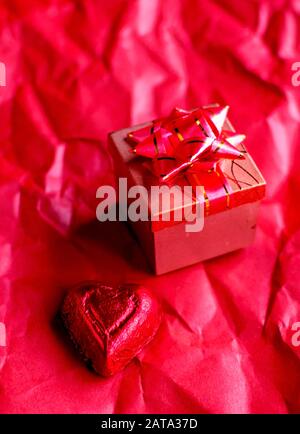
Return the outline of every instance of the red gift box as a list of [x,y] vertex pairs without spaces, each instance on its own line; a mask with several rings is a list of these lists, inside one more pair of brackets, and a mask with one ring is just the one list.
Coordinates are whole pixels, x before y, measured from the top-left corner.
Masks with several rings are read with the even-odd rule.
[[[260,202],[265,194],[265,180],[244,145],[244,136],[237,135],[227,116],[228,107],[220,108],[218,104],[189,111],[175,109],[169,117],[114,132],[109,135],[109,147],[114,163],[116,175],[127,179],[128,187],[143,185],[149,192],[152,186],[162,185],[162,180],[170,186],[175,185],[179,192],[182,186],[191,185],[193,189],[197,184],[203,188],[201,197],[191,194],[182,206],[192,209],[196,204],[201,202],[204,218],[203,228],[199,231],[191,232],[186,231],[187,220],[175,221],[174,215],[175,211],[174,202],[170,202],[169,221],[163,221],[164,208],[159,210],[156,220],[130,222],[139,239],[152,267],[156,274],[161,274],[245,247],[253,241]],[[153,207],[153,201],[148,207]]]

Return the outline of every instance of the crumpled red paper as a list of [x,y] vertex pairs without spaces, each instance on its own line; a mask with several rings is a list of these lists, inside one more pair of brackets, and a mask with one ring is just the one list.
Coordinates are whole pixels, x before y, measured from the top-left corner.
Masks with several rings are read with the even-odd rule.
[[[292,85],[292,64],[300,59],[300,9],[298,0],[257,0],[242,2],[235,0],[138,0],[134,1],[6,0],[0,6],[0,61],[6,63],[7,85],[0,88],[0,207],[0,412],[97,413],[111,412],[296,413],[300,411],[300,353],[295,326],[300,320],[300,221],[298,200],[300,192],[300,88]],[[95,220],[96,190],[101,184],[113,184],[113,173],[106,143],[107,132],[165,115],[175,106],[191,108],[213,102],[230,105],[232,122],[238,130],[247,133],[247,146],[268,181],[267,197],[262,205],[255,243],[249,248],[160,277],[151,274],[140,248],[123,223],[101,224]],[[156,338],[124,371],[109,379],[103,379],[87,369],[77,356],[55,317],[67,287],[87,278],[115,282],[137,281],[152,288],[162,303],[165,318]]]

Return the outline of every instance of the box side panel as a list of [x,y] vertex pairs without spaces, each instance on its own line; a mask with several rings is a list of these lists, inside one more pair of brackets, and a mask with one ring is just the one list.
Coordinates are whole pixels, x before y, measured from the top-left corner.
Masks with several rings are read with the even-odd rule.
[[155,253],[155,266],[157,274],[162,274],[180,268],[245,247],[251,243],[254,239],[257,216],[260,201],[245,204],[235,208],[209,216],[205,218],[204,227],[202,231],[192,233],[186,232],[184,223],[154,233]]
[[149,222],[138,221],[130,224],[136,234],[143,253],[146,257],[150,266],[154,271],[156,270],[155,259],[156,255],[155,254],[154,237],[154,233],[152,232],[151,227]]
[[[151,222],[143,221],[139,221],[137,222],[129,222],[130,226],[132,227],[138,238],[142,249],[148,260],[148,262],[152,269],[155,270],[154,238],[154,235],[151,228]],[[128,183],[128,187],[135,185],[135,181],[134,181],[128,168],[126,159],[122,153],[123,148],[116,145],[120,142],[113,140],[116,138],[115,135],[111,135],[109,141],[110,151],[112,155],[116,176],[116,183],[118,187],[118,178],[123,177],[127,178]]]

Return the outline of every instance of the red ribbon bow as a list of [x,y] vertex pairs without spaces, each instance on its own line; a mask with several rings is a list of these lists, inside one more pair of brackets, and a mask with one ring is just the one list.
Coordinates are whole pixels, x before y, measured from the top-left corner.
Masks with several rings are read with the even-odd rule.
[[[226,203],[229,207],[229,186],[219,165],[220,160],[227,159],[243,159],[244,155],[236,147],[244,141],[245,136],[241,134],[236,134],[231,131],[223,129],[227,116],[229,107],[218,107],[200,108],[189,111],[176,108],[171,112],[170,116],[153,121],[152,125],[137,130],[127,135],[129,141],[135,146],[133,150],[137,155],[152,159],[154,173],[159,176],[161,182],[170,182],[182,175],[188,178],[190,184],[195,174],[199,175],[196,184],[205,186],[207,180],[211,196],[206,195],[207,204],[212,199],[224,198],[224,188],[227,196]],[[208,173],[217,175],[216,180],[212,183]]]

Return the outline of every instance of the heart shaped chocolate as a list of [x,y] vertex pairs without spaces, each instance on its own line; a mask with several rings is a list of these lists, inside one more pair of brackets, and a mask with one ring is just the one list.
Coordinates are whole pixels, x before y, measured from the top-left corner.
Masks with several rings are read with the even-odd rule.
[[96,372],[104,376],[109,376],[123,369],[142,348],[153,338],[160,324],[161,312],[158,303],[147,289],[139,285],[128,285],[112,286],[97,282],[89,282],[75,287],[68,292],[64,300],[62,308],[62,318],[73,340],[87,361],[91,363]]

